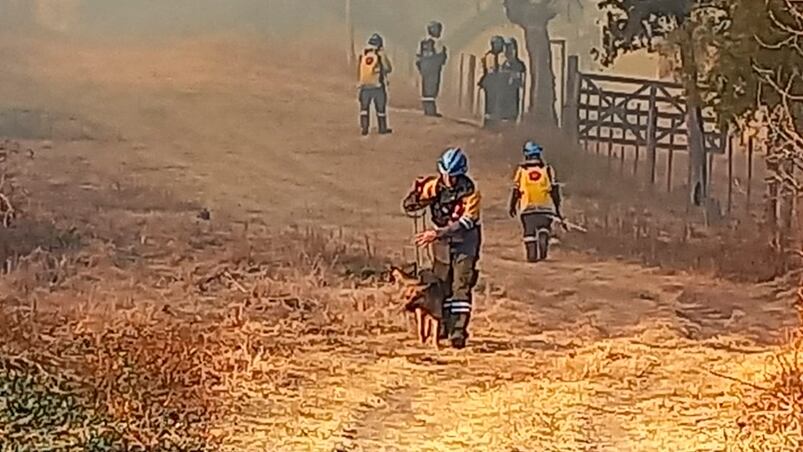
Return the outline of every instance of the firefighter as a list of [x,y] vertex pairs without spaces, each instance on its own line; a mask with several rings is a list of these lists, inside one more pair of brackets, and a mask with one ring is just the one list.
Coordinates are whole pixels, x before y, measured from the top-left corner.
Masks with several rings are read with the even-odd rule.
[[426,116],[440,117],[437,106],[437,98],[439,95],[442,75],[442,71],[447,59],[447,51],[441,41],[443,26],[440,22],[432,21],[427,27],[427,37],[420,41],[416,62],[416,66],[421,76],[421,98],[423,110]]
[[466,155],[460,148],[448,148],[438,161],[439,175],[418,179],[403,202],[404,209],[408,212],[413,212],[429,207],[434,228],[416,235],[416,246],[432,246],[433,270],[444,286],[446,296],[443,305],[441,338],[450,340],[452,347],[459,349],[464,348],[469,335],[468,330],[473,304],[473,290],[478,278],[477,264],[479,257],[482,237],[480,222],[480,194],[471,178],[467,175],[468,163]]
[[504,47],[505,49],[505,41],[503,37],[499,36],[494,36],[490,42],[490,50],[483,56],[482,63],[482,75],[480,79],[479,84],[485,95],[484,127],[489,128],[497,124],[500,118],[500,109],[501,93],[506,82],[502,70],[505,60]]
[[552,223],[555,218],[562,220],[560,187],[557,182],[554,169],[544,161],[542,147],[532,141],[527,141],[523,148],[524,161],[517,167],[514,177],[514,186],[511,194],[509,206],[509,213],[512,219],[519,215],[522,224],[525,248],[528,262],[537,262],[546,258],[548,249]]
[[387,96],[388,76],[392,71],[392,64],[390,58],[385,54],[382,36],[375,33],[369,39],[366,47],[359,56],[359,94],[361,135],[368,135],[370,124],[370,107],[373,102],[377,117],[379,134],[387,134],[392,133],[392,129],[388,128],[387,113]]
[[506,82],[502,96],[503,97],[501,119],[504,121],[510,121],[517,122],[522,111],[522,95],[525,83],[525,79],[527,71],[526,66],[523,61],[519,58],[518,47],[518,41],[514,38],[510,38],[506,41],[505,48],[505,59],[502,70],[506,78]]

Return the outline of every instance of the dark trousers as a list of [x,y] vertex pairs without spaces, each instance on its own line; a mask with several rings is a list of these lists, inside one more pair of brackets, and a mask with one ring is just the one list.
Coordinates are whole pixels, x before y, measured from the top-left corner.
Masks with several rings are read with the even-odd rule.
[[[551,235],[551,228],[553,220],[552,216],[548,214],[535,213],[523,213],[520,217],[522,224],[525,248],[528,262],[537,262],[546,258],[548,253],[549,239]],[[539,232],[545,232],[540,235]]]
[[443,318],[441,336],[450,339],[456,347],[462,348],[468,338],[468,330],[473,304],[473,290],[477,283],[479,274],[476,268],[478,257],[455,251],[446,241],[440,241],[433,244],[433,271],[443,286],[445,297],[442,314]]
[[440,91],[441,79],[441,71],[434,71],[430,73],[424,72],[421,75],[421,98],[424,114],[428,116],[438,116],[437,100]]
[[520,115],[521,99],[521,89],[516,85],[506,85],[503,95],[503,99],[501,103],[501,119],[508,121],[516,121]]
[[504,99],[504,93],[503,74],[499,73],[491,73],[484,76],[480,84],[484,94],[484,127],[493,127],[498,124],[502,117],[503,110],[502,106]]
[[379,132],[384,133],[388,131],[387,122],[387,93],[384,86],[378,87],[362,87],[359,91],[360,117],[360,124],[362,133],[367,135],[370,125],[370,109],[372,103],[376,112]]

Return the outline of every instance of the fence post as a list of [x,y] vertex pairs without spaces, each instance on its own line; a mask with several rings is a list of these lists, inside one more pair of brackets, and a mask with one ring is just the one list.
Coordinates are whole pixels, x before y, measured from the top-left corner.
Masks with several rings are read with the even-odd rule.
[[567,83],[567,89],[563,116],[564,120],[564,133],[568,132],[573,143],[579,143],[579,110],[580,88],[579,57],[576,54],[568,57],[566,85]]
[[654,185],[656,180],[656,150],[657,144],[656,140],[657,130],[657,109],[656,105],[657,87],[653,84],[650,88],[650,97],[648,111],[648,118],[646,144],[647,155],[649,171],[649,182]]
[[596,121],[595,154],[599,155],[601,151],[602,127],[602,114],[603,92],[601,87],[598,87],[598,102],[596,108],[596,114],[597,112]]
[[747,174],[747,198],[746,205],[747,213],[749,214],[751,210],[752,187],[753,169],[753,164],[754,142],[751,136],[748,141],[748,151]]
[[347,30],[349,41],[349,46],[347,50],[347,63],[350,67],[356,64],[355,28],[353,24],[352,15],[352,4],[351,0],[345,0],[345,14],[347,25]]
[[[613,127],[613,117],[610,122],[612,122],[608,128],[607,156],[607,170],[609,171],[611,170],[613,154],[613,148],[614,134],[615,130]],[[612,103],[615,103],[615,97],[612,98]]]
[[624,143],[626,142],[627,131],[624,127],[620,127],[620,136],[621,140],[620,147],[620,163],[619,170],[620,174],[624,174],[624,168],[626,157],[626,148]]
[[[638,172],[639,163],[640,155],[640,148],[642,144],[640,132],[635,138],[634,162],[633,163],[633,176],[637,178]],[[643,107],[641,103],[638,103],[637,110],[637,130],[641,131],[642,120],[643,118],[642,109]]]
[[469,106],[469,110],[473,115],[475,112],[475,100],[476,78],[476,69],[477,63],[475,55],[471,54],[468,59],[468,77],[466,89],[467,89],[467,105]]
[[[672,189],[673,169],[674,150],[675,138],[675,134],[674,130],[670,132],[670,138],[668,151],[667,162],[667,193],[671,193]],[[673,126],[674,128],[674,121]]]
[[458,107],[462,112],[463,104],[464,90],[465,76],[464,72],[465,66],[465,54],[461,53],[460,55],[459,66],[458,73],[459,71],[458,86]]
[[732,209],[733,181],[733,138],[729,132],[727,138],[727,147],[728,169],[728,180],[727,203],[727,211],[730,216]]

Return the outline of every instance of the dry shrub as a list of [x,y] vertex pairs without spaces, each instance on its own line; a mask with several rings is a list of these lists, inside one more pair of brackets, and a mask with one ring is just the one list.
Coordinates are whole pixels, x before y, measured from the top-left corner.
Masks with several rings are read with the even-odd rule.
[[798,357],[801,347],[800,341],[796,341],[787,352],[776,356],[777,370],[769,371],[764,375],[768,386],[754,385],[747,385],[738,391],[738,396],[742,402],[742,414],[738,420],[739,432],[734,442],[738,450],[787,451],[799,451],[803,446],[803,374]]
[[[18,214],[18,209],[24,199],[24,190],[19,186],[15,180],[20,162],[20,158],[23,150],[20,144],[16,142],[8,140],[3,140],[0,144],[0,227],[6,228],[10,227]],[[34,155],[30,153],[30,158]]]
[[[765,371],[764,380],[761,384],[743,383],[737,390],[737,396],[741,404],[741,415],[736,422],[739,428],[737,436],[732,440],[735,450],[752,451],[756,450],[769,451],[796,451],[803,450],[803,368],[800,361],[800,355],[803,350],[803,329],[798,329],[789,338],[788,344],[774,356],[773,369]],[[803,287],[798,291],[796,307],[803,326]]]
[[0,449],[23,450],[168,450],[184,451],[219,450],[229,433],[225,427],[236,413],[243,411],[239,394],[249,383],[256,387],[292,388],[304,381],[303,365],[277,367],[273,360],[289,360],[301,347],[337,344],[333,323],[346,329],[386,323],[376,307],[364,308],[360,319],[348,319],[346,312],[355,311],[355,298],[337,295],[345,277],[362,286],[375,280],[382,267],[367,238],[351,239],[342,231],[294,227],[280,232],[253,224],[243,231],[209,225],[164,211],[151,214],[143,224],[141,215],[114,212],[108,224],[99,214],[92,237],[82,238],[81,246],[67,250],[42,247],[18,258],[0,283],[4,301],[0,310]]

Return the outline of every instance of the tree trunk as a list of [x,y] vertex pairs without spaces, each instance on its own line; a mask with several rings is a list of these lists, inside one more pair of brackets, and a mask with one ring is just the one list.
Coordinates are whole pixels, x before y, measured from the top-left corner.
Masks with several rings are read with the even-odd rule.
[[686,95],[686,115],[687,137],[689,156],[689,167],[690,197],[693,204],[697,206],[706,206],[708,197],[708,161],[705,148],[703,122],[701,109],[702,104],[698,84],[698,69],[694,52],[693,33],[691,27],[687,26],[680,46],[680,50]]
[[556,100],[555,79],[552,62],[552,54],[547,22],[523,28],[530,62],[530,87],[529,91],[530,107],[530,117],[535,123],[556,127],[558,123],[555,105]]

